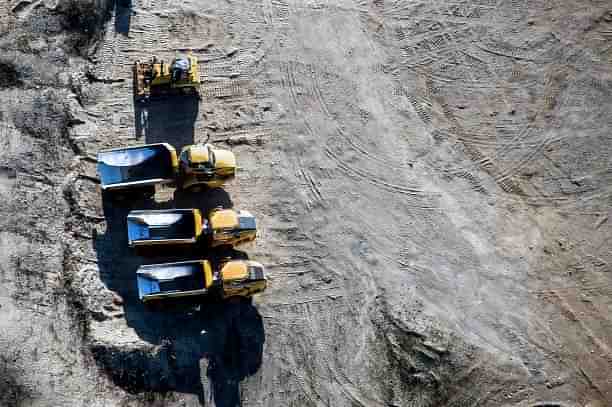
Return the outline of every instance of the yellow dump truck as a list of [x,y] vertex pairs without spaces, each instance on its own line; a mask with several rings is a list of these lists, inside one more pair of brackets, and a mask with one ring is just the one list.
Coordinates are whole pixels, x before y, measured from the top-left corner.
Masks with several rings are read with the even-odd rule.
[[98,168],[102,190],[112,191],[146,187],[164,183],[175,183],[180,188],[190,188],[197,185],[212,188],[220,186],[225,182],[235,176],[236,166],[236,160],[234,155],[231,151],[214,148],[211,144],[197,144],[184,147],[180,154],[180,161],[174,147],[166,143],[157,143],[137,146],[124,147],[101,151],[97,154]]
[[239,297],[249,297],[265,290],[267,283],[264,273],[264,266],[257,262],[248,260],[230,260],[222,261],[215,269],[209,260],[202,260],[160,264],[143,265],[137,271],[137,279],[139,298],[145,303],[153,303],[168,299],[185,297],[204,296],[214,295],[222,298]]
[[143,62],[137,61],[134,66],[134,92],[136,100],[145,102],[151,99],[165,96],[178,94],[199,96],[200,77],[197,58],[190,53],[177,55],[171,63],[167,63],[154,57],[148,62]]
[[172,244],[192,244],[198,242],[204,242],[211,247],[232,246],[255,240],[256,236],[256,219],[249,211],[217,208],[210,211],[207,218],[202,217],[200,210],[194,209],[144,210],[135,210],[130,212],[127,217],[128,245],[132,247]]

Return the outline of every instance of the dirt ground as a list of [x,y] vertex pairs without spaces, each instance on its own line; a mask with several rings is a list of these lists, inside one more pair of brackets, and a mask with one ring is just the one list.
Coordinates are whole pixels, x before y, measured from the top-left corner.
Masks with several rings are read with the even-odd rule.
[[[475,0],[453,1],[329,0],[101,0],[0,0],[0,406],[348,406],[402,407],[517,406],[612,407],[612,135],[612,4],[607,0]],[[159,312],[145,309],[137,298],[135,271],[140,264],[212,255],[192,250],[141,256],[127,248],[125,216],[130,209],[219,206],[247,209],[258,217],[258,239],[236,253],[266,264],[269,288],[251,302],[184,304]],[[154,200],[137,199],[121,207],[102,197],[96,172],[95,153],[105,148],[165,141],[178,147],[207,140],[236,153],[240,168],[237,178],[221,190],[187,193],[159,187]],[[166,60],[188,48],[200,59],[202,101],[172,98],[142,106],[133,103],[132,63],[155,55]]]

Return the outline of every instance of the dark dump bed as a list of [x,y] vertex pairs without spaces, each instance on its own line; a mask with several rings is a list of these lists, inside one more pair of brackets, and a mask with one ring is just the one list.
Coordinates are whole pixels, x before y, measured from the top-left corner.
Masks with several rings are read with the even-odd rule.
[[196,221],[194,211],[190,209],[173,209],[175,210],[153,211],[134,211],[130,212],[127,219],[128,227],[128,235],[130,243],[137,241],[153,241],[177,239],[194,239],[196,234]]
[[105,151],[98,153],[98,172],[100,175],[102,188],[106,188],[123,184],[145,182],[149,180],[162,179],[171,179],[175,176],[171,151],[163,144]]
[[146,295],[159,294],[184,291],[201,290],[206,288],[203,269],[201,262],[190,262],[186,263],[162,264],[141,266],[137,272],[137,276],[139,295],[141,299]]

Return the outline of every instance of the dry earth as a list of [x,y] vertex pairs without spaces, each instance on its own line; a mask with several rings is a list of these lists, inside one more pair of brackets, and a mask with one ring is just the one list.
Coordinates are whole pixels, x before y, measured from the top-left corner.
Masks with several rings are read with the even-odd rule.
[[[612,406],[612,265],[610,211],[612,200],[612,4],[607,0],[482,0],[454,1],[330,0],[132,0],[108,4],[107,0],[0,0],[0,405],[5,406],[436,406]],[[129,207],[117,207],[102,199],[95,170],[95,153],[104,148],[166,140],[177,146],[208,140],[236,152],[241,168],[238,178],[224,189],[188,195],[159,188],[154,201],[133,201],[133,208],[237,206],[258,215],[259,240],[243,252],[267,265],[270,288],[252,302],[175,307],[164,312],[146,311],[136,297],[134,273],[139,264],[206,253],[159,253],[158,258],[140,257],[126,248],[125,217]],[[132,99],[131,65],[154,54],[167,59],[187,47],[201,60],[202,101],[168,100],[140,108]]]

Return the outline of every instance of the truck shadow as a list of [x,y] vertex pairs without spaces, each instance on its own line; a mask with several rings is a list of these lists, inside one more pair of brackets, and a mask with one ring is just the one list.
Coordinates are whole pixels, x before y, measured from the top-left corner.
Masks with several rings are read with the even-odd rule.
[[195,96],[168,96],[162,99],[152,100],[145,103],[141,103],[134,100],[135,126],[136,134],[137,139],[144,138],[146,144],[167,142],[173,145],[179,153],[181,148],[194,143],[195,135],[195,123],[197,119],[199,110],[199,99]]
[[[92,346],[92,352],[98,366],[105,371],[114,383],[132,394],[165,393],[171,391],[195,394],[203,405],[231,407],[240,405],[240,382],[258,371],[261,365],[265,334],[261,316],[250,301],[225,301],[210,299],[190,302],[168,303],[163,310],[153,310],[144,306],[138,297],[137,286],[135,277],[137,268],[143,263],[159,263],[209,257],[215,262],[215,253],[207,253],[203,247],[184,248],[179,251],[164,252],[158,251],[145,258],[139,256],[128,247],[126,217],[131,209],[160,209],[158,202],[147,200],[136,200],[127,205],[117,205],[105,196],[103,200],[104,215],[107,223],[106,233],[94,237],[94,245],[97,255],[101,279],[107,287],[121,297],[124,314],[127,323],[147,345],[118,345],[98,343]],[[210,194],[201,194],[198,201],[217,206],[218,202],[231,202],[225,191],[220,190]],[[248,257],[243,252],[234,251],[233,257]],[[195,194],[188,199],[197,199]]]

